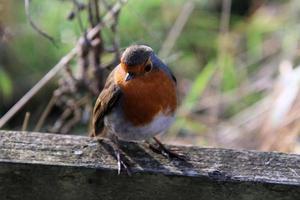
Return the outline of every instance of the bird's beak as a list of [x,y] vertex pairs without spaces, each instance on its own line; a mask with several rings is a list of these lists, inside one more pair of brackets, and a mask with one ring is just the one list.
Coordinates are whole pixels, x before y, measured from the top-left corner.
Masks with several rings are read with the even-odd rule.
[[134,74],[129,72],[128,72],[125,77],[125,81],[128,81],[133,79],[134,78]]

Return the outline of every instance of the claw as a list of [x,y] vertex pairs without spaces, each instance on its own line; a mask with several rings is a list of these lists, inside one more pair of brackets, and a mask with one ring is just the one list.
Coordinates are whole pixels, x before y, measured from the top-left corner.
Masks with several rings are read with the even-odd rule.
[[128,166],[127,162],[123,159],[122,158],[121,154],[119,150],[120,149],[114,149],[117,161],[118,171],[118,175],[120,175],[122,170],[122,166],[126,171],[129,176],[133,175],[132,174],[130,168]]
[[128,165],[128,164],[125,163],[124,160],[119,161],[121,162],[121,164],[126,171],[129,176],[133,175],[132,174],[132,173]]
[[175,158],[179,160],[186,161],[186,158],[182,155],[176,153],[168,149],[155,137],[153,137],[154,141],[158,144],[158,147],[153,146],[155,145],[149,144],[149,148],[154,152],[160,154],[161,154],[165,157],[169,159],[173,159]]
[[121,163],[120,154],[118,150],[116,153],[117,162],[118,170],[118,176],[121,172],[121,166],[122,168]]
[[123,167],[126,171],[129,176],[133,175],[132,174],[131,170],[130,169],[129,165],[125,159],[123,154],[121,153],[120,152],[120,147],[118,139],[115,136],[112,141],[113,141],[114,145],[112,145],[117,161],[118,171],[118,175],[121,174],[122,168]]

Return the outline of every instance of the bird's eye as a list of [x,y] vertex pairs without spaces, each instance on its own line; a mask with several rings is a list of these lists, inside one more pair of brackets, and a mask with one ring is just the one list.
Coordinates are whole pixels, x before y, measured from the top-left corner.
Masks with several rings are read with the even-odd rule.
[[152,65],[151,64],[147,64],[145,67],[145,72],[150,72],[152,69]]

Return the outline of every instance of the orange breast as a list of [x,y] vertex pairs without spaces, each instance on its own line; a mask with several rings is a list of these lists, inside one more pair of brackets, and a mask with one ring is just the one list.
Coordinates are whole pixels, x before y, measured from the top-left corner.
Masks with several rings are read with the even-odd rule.
[[123,98],[122,105],[124,113],[126,119],[132,123],[137,126],[141,126],[151,122],[156,115],[161,112],[167,115],[170,115],[174,113],[177,106],[177,100],[176,87],[173,81],[162,71],[153,71],[148,74],[142,76],[138,76],[135,78],[127,82],[126,83],[124,79],[126,72],[119,66],[115,74],[115,80],[117,84],[121,87],[123,94]]

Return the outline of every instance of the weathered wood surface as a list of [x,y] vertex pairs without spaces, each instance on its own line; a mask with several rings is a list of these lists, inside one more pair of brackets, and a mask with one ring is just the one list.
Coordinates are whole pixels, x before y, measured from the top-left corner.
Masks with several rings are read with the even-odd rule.
[[187,161],[168,160],[159,155],[152,152],[143,144],[129,143],[122,143],[123,149],[128,159],[133,163],[132,168],[134,174],[130,177],[125,174],[117,175],[117,167],[110,145],[110,141],[104,141],[100,143],[88,137],[68,135],[60,135],[40,133],[0,131],[0,200],[13,199],[52,199],[72,200],[81,199],[194,199],[216,200],[231,199],[235,200],[252,199],[271,199],[296,200],[300,199],[300,156],[291,154],[258,152],[208,148],[188,147],[176,147],[180,153],[186,155]]

